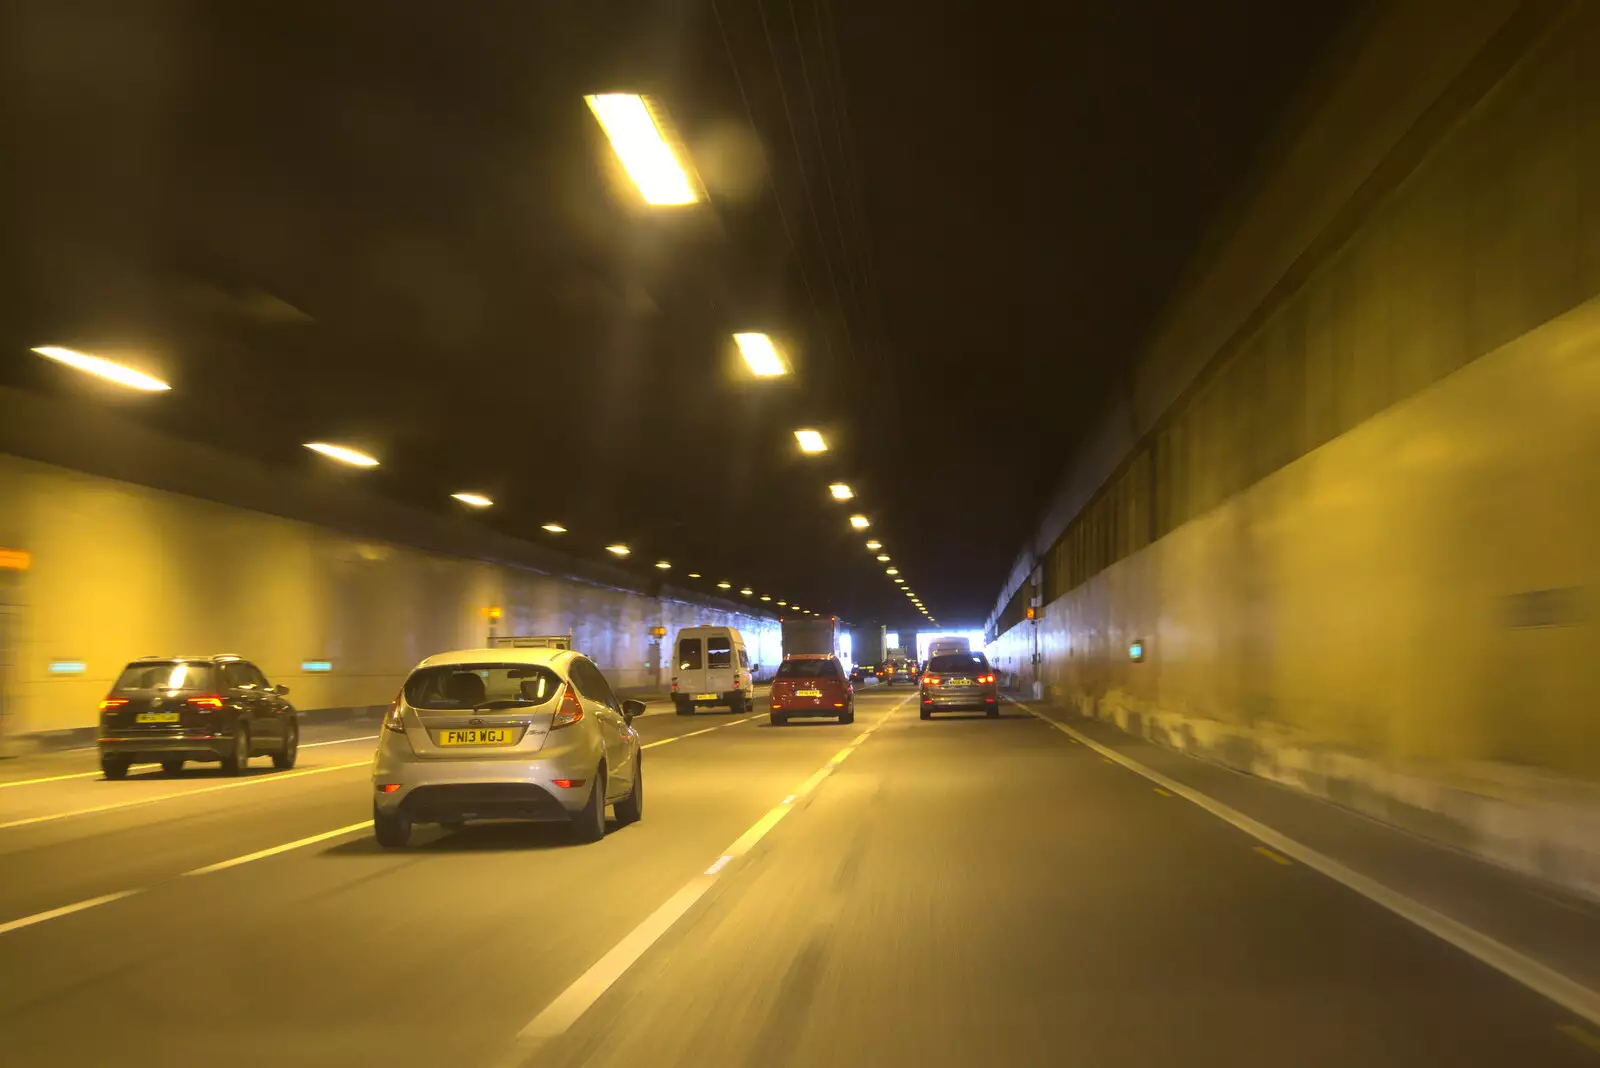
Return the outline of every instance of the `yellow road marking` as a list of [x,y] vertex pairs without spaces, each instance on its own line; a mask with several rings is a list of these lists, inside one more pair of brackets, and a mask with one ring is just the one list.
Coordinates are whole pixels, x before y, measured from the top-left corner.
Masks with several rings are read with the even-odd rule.
[[1595,1052],[1600,1053],[1600,1037],[1575,1024],[1564,1024],[1557,1026],[1556,1030],[1562,1034]]
[[19,819],[0,824],[0,830],[4,830],[79,816],[95,814],[164,801],[188,798],[219,791],[281,782],[300,777],[370,766],[371,760],[360,761],[317,768],[283,772],[257,778],[251,778],[203,787],[186,791],[139,798],[133,798],[107,804]]
[[1253,847],[1254,851],[1280,865],[1288,866],[1293,863],[1288,858],[1266,846],[1258,845]]

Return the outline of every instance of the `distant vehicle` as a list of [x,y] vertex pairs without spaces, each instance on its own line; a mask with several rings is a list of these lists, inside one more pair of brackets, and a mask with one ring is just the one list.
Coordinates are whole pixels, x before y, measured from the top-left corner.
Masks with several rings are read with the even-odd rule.
[[812,655],[839,656],[840,632],[839,623],[836,617],[817,618],[803,617],[799,618],[785,618],[781,620],[783,656]]
[[849,678],[852,685],[862,685],[869,679],[876,681],[877,677],[878,665],[874,663],[857,663],[851,667]]
[[999,716],[997,678],[983,653],[949,653],[929,658],[921,677],[921,719],[928,720],[934,711],[965,709],[982,709],[991,719]]
[[299,731],[297,710],[285,699],[289,688],[271,684],[256,665],[236,655],[193,657],[145,657],[129,662],[99,706],[98,747],[101,769],[107,779],[123,779],[133,764],[157,762],[168,775],[181,773],[185,761],[220,762],[225,773],[239,775],[253,756],[269,755],[277,769],[293,768],[297,758]]
[[881,624],[859,625],[852,628],[852,651],[855,658],[866,665],[879,665],[897,653],[887,648],[887,627]]
[[744,639],[737,628],[725,626],[686,627],[679,632],[675,646],[672,681],[673,701],[678,715],[692,715],[698,707],[726,705],[735,715],[743,715],[754,701],[754,677]]
[[936,656],[952,654],[967,654],[971,652],[969,639],[962,637],[946,637],[933,640],[930,644],[928,657],[930,661]]
[[468,649],[428,657],[412,670],[385,717],[373,769],[373,817],[376,840],[387,849],[405,846],[416,823],[436,823],[452,830],[473,819],[516,819],[568,823],[579,841],[596,841],[604,836],[606,805],[612,806],[619,824],[631,824],[642,817],[641,746],[632,721],[645,710],[642,701],[619,700],[598,667],[583,655],[559,648]]
[[835,716],[842,725],[852,723],[854,718],[853,689],[838,658],[831,655],[799,654],[784,658],[771,684],[770,701],[770,723],[775,726],[785,725],[791,717]]
[[916,676],[913,664],[902,658],[897,659],[889,659],[879,666],[877,677],[888,686],[899,682],[915,684]]
[[489,638],[489,648],[537,648],[572,649],[572,634],[559,635],[499,636]]

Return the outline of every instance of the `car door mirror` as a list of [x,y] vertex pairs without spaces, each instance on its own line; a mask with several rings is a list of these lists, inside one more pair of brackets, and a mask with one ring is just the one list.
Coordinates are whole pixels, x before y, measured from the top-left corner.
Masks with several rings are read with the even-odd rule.
[[635,699],[627,699],[622,702],[622,712],[624,717],[627,722],[631,723],[633,719],[643,715],[645,713],[646,707],[644,703]]
[[285,696],[290,692],[288,686],[281,684],[269,687],[269,691],[279,696]]

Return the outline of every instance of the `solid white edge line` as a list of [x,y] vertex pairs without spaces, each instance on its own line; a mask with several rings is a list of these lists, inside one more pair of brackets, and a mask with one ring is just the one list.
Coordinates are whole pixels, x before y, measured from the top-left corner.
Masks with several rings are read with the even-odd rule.
[[[522,1065],[545,1043],[563,1034],[708,891],[731,860],[746,853],[791,811],[794,798],[804,795],[838,766],[838,760],[831,760],[796,793],[787,796],[744,832],[705,872],[692,878],[519,1030],[511,1050],[498,1064],[506,1068]],[[890,718],[907,702],[908,697],[890,707],[878,725]]]
[[[0,789],[45,784],[68,780],[98,777],[104,773],[99,770],[63,774],[24,780],[0,782]],[[299,748],[304,749],[378,739],[379,735],[375,735],[301,743]]]
[[1543,963],[1372,878],[1355,871],[1344,864],[1138,762],[1052,718],[1009,697],[1005,699],[1113,761],[1193,803],[1267,845],[1334,880],[1590,1022],[1600,1026],[1600,993]]
[[16,930],[142,893],[145,888],[138,888],[108,894],[27,916],[0,924],[0,935]]

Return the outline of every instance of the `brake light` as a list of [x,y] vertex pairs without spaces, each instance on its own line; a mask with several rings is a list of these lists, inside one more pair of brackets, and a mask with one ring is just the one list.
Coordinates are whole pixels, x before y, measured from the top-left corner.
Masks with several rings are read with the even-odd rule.
[[391,794],[396,792],[401,788],[401,784],[395,783],[388,783],[379,785],[379,790],[385,794]]
[[981,684],[993,684],[996,680],[996,676],[992,674],[986,674],[978,677],[977,681]]
[[383,722],[384,729],[390,731],[404,734],[402,690],[393,700]]
[[128,699],[116,698],[106,698],[99,703],[99,710],[106,711],[122,707],[129,703]]
[[221,697],[216,695],[189,696],[187,703],[198,708],[207,709],[223,709],[223,701]]
[[558,787],[566,789],[584,786],[587,781],[586,779],[552,779],[552,784]]
[[942,683],[942,677],[926,673],[921,677],[924,684],[938,685]]
[[564,690],[561,705],[553,717],[550,730],[555,730],[577,723],[582,719],[584,714],[582,705],[570,681]]

